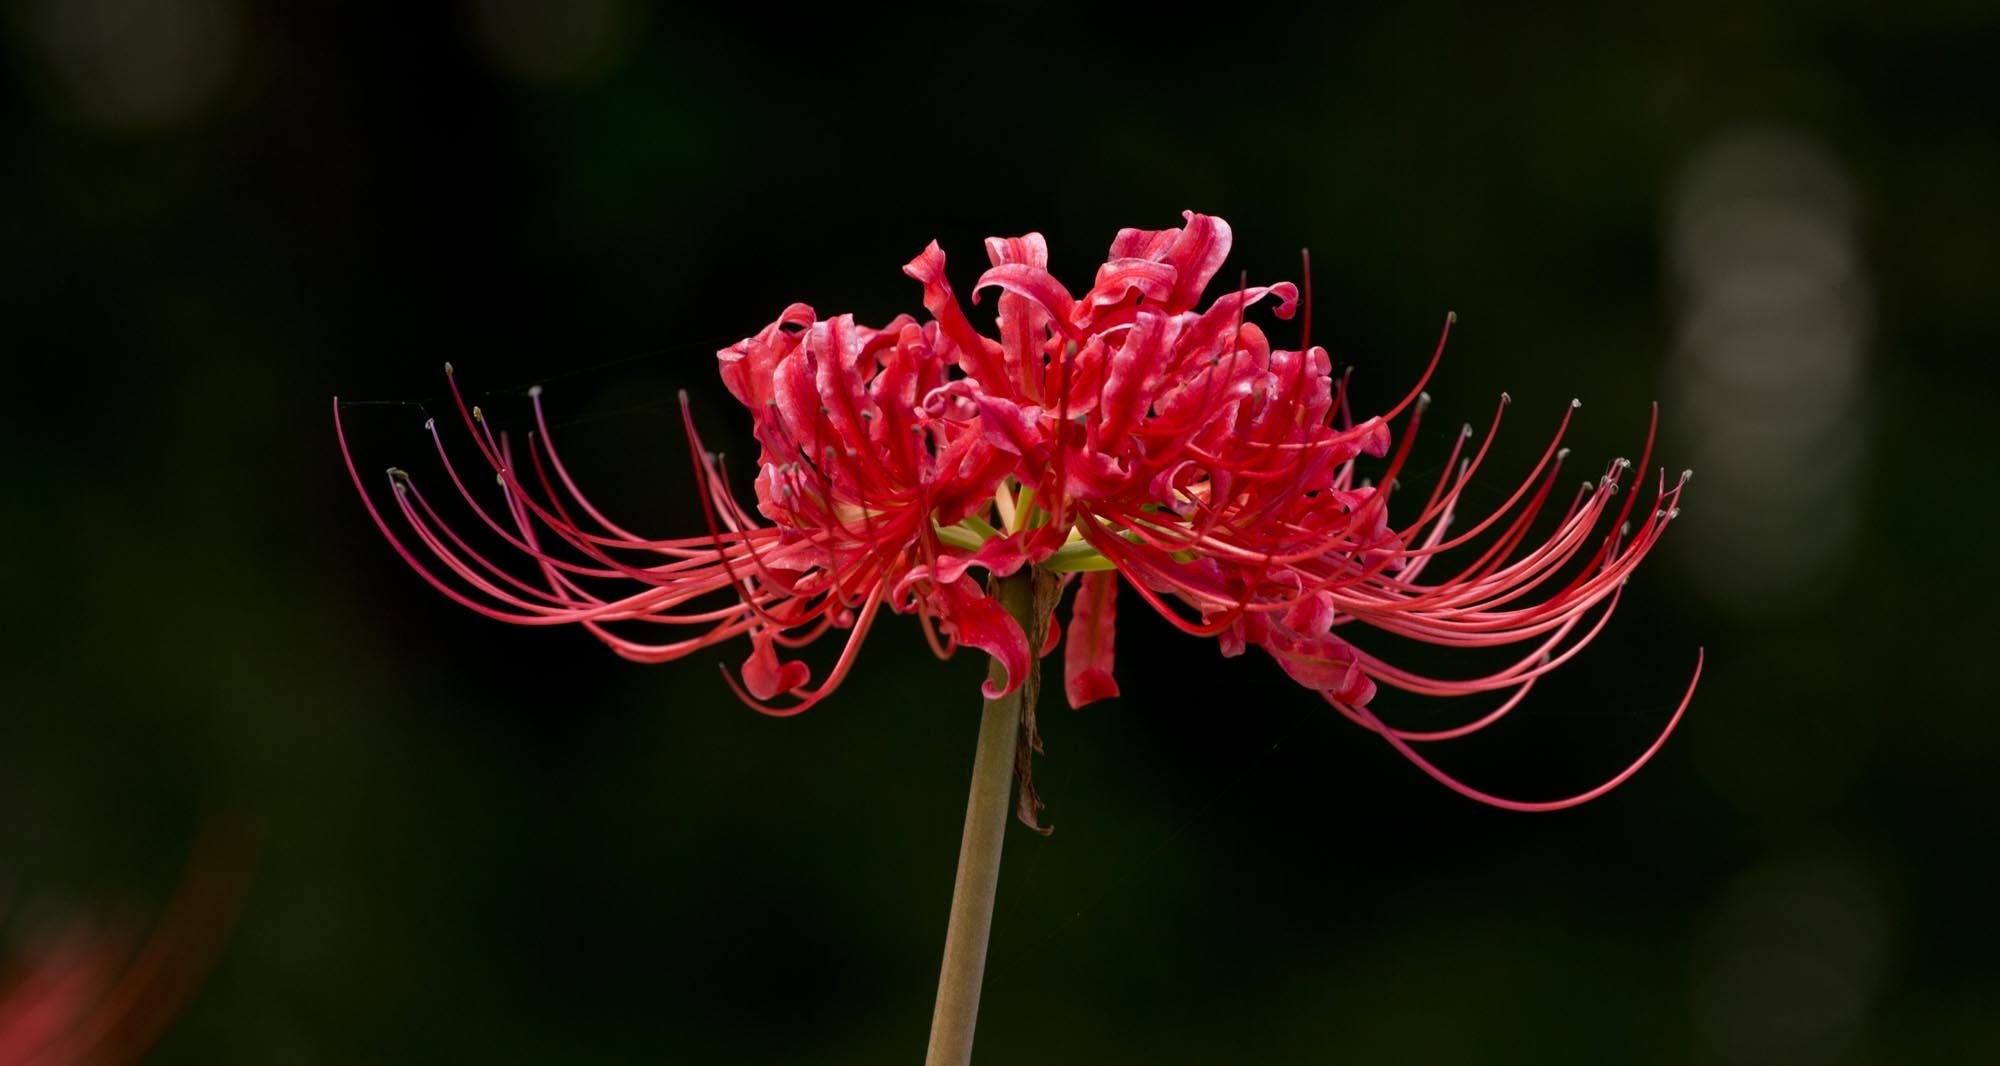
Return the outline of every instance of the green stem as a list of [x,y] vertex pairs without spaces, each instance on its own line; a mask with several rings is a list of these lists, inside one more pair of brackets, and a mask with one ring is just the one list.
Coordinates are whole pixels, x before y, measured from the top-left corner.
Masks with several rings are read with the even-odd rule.
[[[970,1062],[1005,832],[1009,819],[1017,749],[1022,730],[1024,700],[1033,700],[1037,686],[1035,660],[1046,624],[1046,607],[1038,602],[1034,568],[994,581],[993,592],[1003,607],[1020,623],[1031,644],[1030,673],[1008,695],[985,701],[974,765],[927,1058],[926,1066],[965,1066]],[[988,674],[998,684],[1006,674],[996,659]]]

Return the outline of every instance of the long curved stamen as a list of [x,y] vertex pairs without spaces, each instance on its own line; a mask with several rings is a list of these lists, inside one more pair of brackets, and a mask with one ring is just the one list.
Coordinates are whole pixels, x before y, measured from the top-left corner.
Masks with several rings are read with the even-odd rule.
[[1366,707],[1340,708],[1362,724],[1376,731],[1411,763],[1444,786],[1465,797],[1490,806],[1520,812],[1550,812],[1574,807],[1591,801],[1613,790],[1635,774],[1658,753],[1680,722],[1691,702],[1702,668],[1704,655],[1698,651],[1697,662],[1687,690],[1672,716],[1653,743],[1636,759],[1617,774],[1593,788],[1565,798],[1549,801],[1518,801],[1488,793],[1466,784],[1442,770],[1418,753],[1408,742],[1391,731]]

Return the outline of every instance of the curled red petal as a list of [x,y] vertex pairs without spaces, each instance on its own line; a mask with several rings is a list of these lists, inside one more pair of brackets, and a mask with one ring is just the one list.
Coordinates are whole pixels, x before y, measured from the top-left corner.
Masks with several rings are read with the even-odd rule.
[[972,400],[978,406],[980,427],[985,440],[995,448],[1023,458],[1034,468],[1040,468],[1048,459],[1048,447],[1041,428],[1043,409],[1033,405],[1022,406],[1005,399],[978,393]]
[[1183,213],[1188,225],[1180,231],[1163,257],[1176,268],[1178,276],[1168,303],[1171,310],[1180,311],[1192,308],[1209,282],[1220,269],[1232,246],[1232,233],[1227,223],[1218,217],[1197,214],[1190,210]]
[[1055,317],[1055,323],[1073,338],[1081,338],[1071,320],[1075,299],[1046,269],[1021,263],[1004,263],[990,268],[980,277],[973,291],[974,303],[979,301],[981,291],[989,287],[995,287],[1023,297],[1040,305]]
[[985,387],[1011,396],[1012,391],[999,344],[982,336],[976,331],[960,306],[945,274],[945,255],[935,240],[922,253],[903,268],[906,275],[919,282],[924,288],[923,304],[938,323],[945,338],[958,348],[961,367]]
[[988,538],[974,551],[969,554],[938,552],[935,563],[916,565],[898,581],[891,594],[891,600],[901,600],[911,587],[926,581],[939,585],[954,585],[962,579],[968,569],[977,566],[985,569],[994,576],[1005,577],[1017,572],[1029,560],[1031,547],[1031,531],[1021,531],[1005,536]]
[[1113,675],[1117,580],[1116,571],[1097,571],[1083,574],[1072,607],[1071,623],[1064,658],[1065,693],[1072,708],[1079,708],[1091,702],[1118,695],[1120,690]]
[[986,699],[996,699],[1017,689],[1024,679],[1030,662],[1030,651],[1027,637],[1016,620],[993,598],[972,581],[963,580],[937,585],[936,589],[945,605],[944,620],[960,644],[983,649],[1003,666],[1006,675],[1005,684],[997,688],[990,678],[982,684],[982,693]]
[[813,308],[803,303],[794,303],[786,308],[777,320],[756,335],[717,352],[720,375],[726,387],[737,400],[753,411],[760,409],[771,399],[770,384],[772,372],[777,363],[799,343],[797,328],[810,328],[816,320]]
[[1330,698],[1352,706],[1365,706],[1374,697],[1376,686],[1361,669],[1352,645],[1330,634],[1307,637],[1273,626],[1261,645],[1294,680]]
[[1147,300],[1162,305],[1168,303],[1177,281],[1177,272],[1171,265],[1148,259],[1113,259],[1100,267],[1092,290],[1082,300],[1083,307],[1076,311],[1079,326],[1086,329],[1103,329],[1114,323],[1114,316],[1105,312],[1123,307],[1128,315],[1133,292]]
[[1038,658],[1047,658],[1062,641],[1063,628],[1058,619],[1052,615],[1048,618],[1046,631],[1042,645],[1037,654]]
[[1040,232],[1031,232],[1022,236],[1011,238],[991,237],[986,239],[985,245],[991,264],[996,266],[1008,263],[1016,263],[1045,268],[1048,264],[1048,248],[1045,237]]
[[768,631],[760,630],[752,634],[753,651],[742,667],[742,676],[745,687],[756,699],[767,701],[805,686],[810,678],[810,669],[805,663],[795,660],[781,663],[777,655],[773,638]]

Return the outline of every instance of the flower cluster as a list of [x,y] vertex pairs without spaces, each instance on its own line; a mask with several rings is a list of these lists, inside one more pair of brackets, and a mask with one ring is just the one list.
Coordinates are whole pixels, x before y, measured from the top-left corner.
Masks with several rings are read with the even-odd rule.
[[246,856],[218,837],[196,853],[181,887],[150,932],[127,921],[103,921],[80,915],[60,926],[43,929],[25,945],[0,945],[18,950],[0,951],[0,1062],[12,1066],[74,1066],[81,1063],[115,1066],[142,1061],[196,992],[222,944],[244,886]]
[[[1651,505],[1634,516],[1637,493],[1619,491],[1632,466],[1620,459],[1572,495],[1552,533],[1529,539],[1557,484],[1568,414],[1531,474],[1490,514],[1462,519],[1461,495],[1486,456],[1493,432],[1468,456],[1471,427],[1457,436],[1441,480],[1399,525],[1388,512],[1428,399],[1420,383],[1387,414],[1357,420],[1324,348],[1279,349],[1246,313],[1263,303],[1288,320],[1301,302],[1295,285],[1240,286],[1200,306],[1232,243],[1226,222],[1190,212],[1183,228],[1120,231],[1088,292],[1075,296],[1051,275],[1043,237],[992,238],[971,300],[997,292],[997,340],[974,326],[946,278],[944,253],[934,242],[903,270],[922,286],[928,322],[901,316],[877,330],[794,303],[764,330],[718,353],[723,383],[750,412],[760,453],[753,510],[741,504],[717,458],[701,447],[683,403],[708,532],[678,539],[650,539],[617,526],[580,493],[550,439],[538,389],[525,467],[476,406],[456,405],[502,491],[494,508],[470,494],[438,436],[445,471],[491,533],[533,561],[535,579],[493,563],[442,520],[405,472],[391,470],[397,509],[416,543],[406,544],[369,499],[368,509],[404,558],[445,594],[493,618],[530,625],[578,623],[628,658],[663,662],[742,636],[751,650],[733,684],[746,703],[769,714],[796,714],[838,686],[882,608],[915,615],[940,655],[961,643],[987,651],[1005,667],[1005,684],[986,683],[989,699],[1021,683],[1034,658],[1064,644],[1064,688],[1072,707],[1113,695],[1116,600],[1122,585],[1182,631],[1218,639],[1225,656],[1258,647],[1344,715],[1381,735],[1430,775],[1473,799],[1518,809],[1548,809],[1589,800],[1638,770],[1679,720],[1694,687],[1646,755],[1598,789],[1551,803],[1519,803],[1479,792],[1442,773],[1412,747],[1490,726],[1604,626],[1626,579],[1664,532],[1686,480],[1659,475]],[[1518,646],[1511,664],[1476,678],[1438,679],[1400,668],[1348,640],[1358,628],[1455,647]],[[971,572],[1007,576],[1032,565],[1077,584],[1065,639],[1053,623],[1040,649]],[[1392,728],[1369,709],[1379,684],[1431,697],[1502,693],[1500,706],[1459,728],[1422,732]],[[842,629],[846,645],[823,681],[782,652]],[[629,637],[626,622],[661,624],[684,636],[651,642]],[[1383,461],[1371,482],[1356,471],[1362,456]],[[1457,559],[1449,575],[1428,573],[1447,552]],[[1652,432],[1636,469],[1649,469]],[[1407,416],[1397,445],[1389,424]]]

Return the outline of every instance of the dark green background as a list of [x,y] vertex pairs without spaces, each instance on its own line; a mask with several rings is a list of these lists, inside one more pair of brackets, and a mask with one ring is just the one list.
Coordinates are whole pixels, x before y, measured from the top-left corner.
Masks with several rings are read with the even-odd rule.
[[[1676,338],[1663,234],[1675,175],[1711,139],[1743,123],[1778,123],[1812,138],[1846,170],[1874,314],[1855,432],[1863,459],[1837,468],[1860,522],[1850,552],[1795,593],[1749,608],[1699,581],[1714,556],[1668,543],[1595,645],[1509,723],[1434,754],[1468,779],[1523,796],[1582,787],[1621,765],[1656,731],[1705,645],[1710,666],[1687,722],[1656,764],[1610,798],[1565,815],[1519,816],[1460,800],[1289,682],[1268,659],[1226,660],[1124,601],[1118,700],[1075,714],[1052,706],[1039,780],[1058,830],[1009,840],[981,1031],[981,1062],[1942,1062],[2000,1060],[1993,879],[1995,189],[2000,189],[1999,32],[1974,5],[1714,5],[1532,17],[1492,5],[1292,10],[1241,4],[1196,19],[1127,6],[943,5],[901,18],[837,6],[802,19],[726,4],[701,16],[586,4],[523,35],[512,6],[94,0],[17,4],[0,24],[0,350],[6,359],[0,944],[19,943],[28,913],[143,904],[168,892],[202,824],[253,825],[258,863],[247,901],[212,978],[158,1054],[159,1062],[917,1062],[925,1038],[975,728],[976,657],[939,664],[909,618],[879,625],[846,687],[798,720],[767,720],[731,700],[714,667],[742,650],[640,668],[614,658],[581,631],[522,631],[479,619],[429,591],[368,524],[338,463],[330,396],[406,403],[354,408],[363,470],[429,467],[426,415],[451,359],[480,403],[520,426],[523,387],[545,382],[575,467],[630,522],[652,531],[699,530],[672,391],[686,387],[714,447],[749,454],[747,424],[716,385],[711,354],[796,300],[870,321],[921,308],[898,267],[939,238],[963,290],[981,263],[978,238],[1039,229],[1076,289],[1118,227],[1175,225],[1183,207],[1229,219],[1238,234],[1229,276],[1296,277],[1297,248],[1314,249],[1315,337],[1356,368],[1363,409],[1394,402],[1418,370],[1448,309],[1461,315],[1414,469],[1435,472],[1459,421],[1484,421],[1495,393],[1516,398],[1484,499],[1524,471],[1572,394],[1580,472],[1635,448]],[[1661,461],[1690,462],[1698,427],[1664,411]],[[1715,519],[1698,476],[1682,532]],[[610,11],[594,38],[573,11]]]

